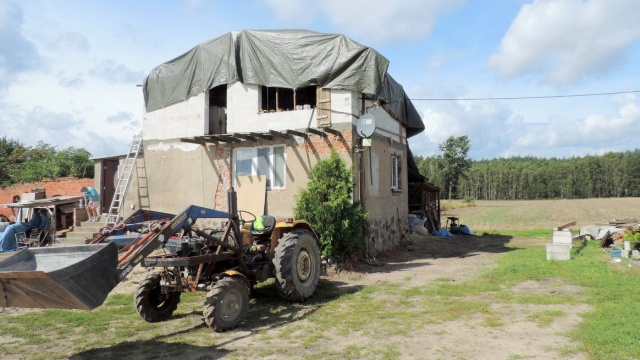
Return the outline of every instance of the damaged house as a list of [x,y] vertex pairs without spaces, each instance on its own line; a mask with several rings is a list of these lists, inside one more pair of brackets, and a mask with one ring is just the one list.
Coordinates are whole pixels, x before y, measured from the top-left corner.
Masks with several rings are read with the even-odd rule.
[[[421,118],[400,85],[387,72],[389,61],[371,48],[359,44],[343,36],[299,30],[269,31],[245,31],[231,32],[197,46],[176,58],[153,69],[144,82],[145,111],[143,125],[143,153],[139,156],[126,198],[125,217],[137,207],[176,213],[189,204],[227,210],[227,191],[232,187],[238,192],[239,209],[280,217],[292,217],[296,193],[307,185],[310,169],[334,150],[354,169],[354,201],[362,202],[369,214],[370,228],[367,247],[371,255],[398,244],[407,230],[407,218],[410,206],[408,197],[410,176],[422,184],[426,180],[417,173],[406,139],[425,130]],[[370,137],[356,132],[358,121],[364,114],[373,119]],[[96,179],[111,177],[97,173]]]

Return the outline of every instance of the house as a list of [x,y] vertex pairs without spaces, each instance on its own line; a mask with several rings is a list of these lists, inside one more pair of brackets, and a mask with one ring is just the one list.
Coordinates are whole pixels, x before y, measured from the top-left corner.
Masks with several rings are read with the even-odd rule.
[[[411,163],[407,139],[425,130],[421,118],[402,88],[387,72],[389,61],[373,49],[359,44],[342,35],[324,34],[303,30],[257,31],[244,30],[231,32],[197,46],[176,58],[153,69],[144,82],[145,113],[143,123],[144,154],[140,157],[125,201],[135,208],[148,208],[159,211],[176,212],[189,204],[228,210],[227,192],[232,186],[254,212],[283,217],[292,217],[296,193],[307,185],[309,170],[332,150],[337,151],[354,172],[355,190],[353,200],[363,202],[368,212],[371,232],[367,242],[368,253],[374,254],[398,244],[407,230],[409,170]],[[375,119],[375,131],[368,139],[356,133],[357,122],[366,113]],[[132,210],[126,205],[124,217]]]

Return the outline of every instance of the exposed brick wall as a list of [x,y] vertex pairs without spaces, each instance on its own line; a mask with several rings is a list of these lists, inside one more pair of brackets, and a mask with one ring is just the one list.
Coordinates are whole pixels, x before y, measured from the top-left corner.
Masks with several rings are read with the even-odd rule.
[[[82,186],[94,186],[94,179],[80,178],[59,178],[57,179],[50,179],[39,182],[15,185],[7,188],[0,188],[0,204],[12,203],[13,197],[15,195],[21,195],[28,192],[35,188],[45,188],[47,199],[55,195],[68,196],[80,196],[82,195],[79,190]],[[8,216],[12,215],[10,209],[0,207],[0,213]]]
[[316,154],[324,157],[330,154],[332,149],[339,153],[351,153],[352,149],[352,129],[341,131],[342,136],[337,136],[329,133],[327,137],[316,135],[309,135],[309,139],[298,145],[298,149],[304,149],[307,153]]

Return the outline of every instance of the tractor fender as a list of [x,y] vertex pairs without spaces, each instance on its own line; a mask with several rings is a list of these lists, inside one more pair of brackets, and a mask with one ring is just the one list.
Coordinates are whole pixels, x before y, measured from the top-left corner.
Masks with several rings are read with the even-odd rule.
[[302,229],[310,231],[313,235],[318,246],[321,246],[318,235],[313,228],[307,221],[303,220],[296,220],[292,222],[287,222],[281,221],[276,224],[272,232],[271,239],[270,250],[270,256],[272,260],[275,254],[275,249],[278,244],[280,238],[281,238],[287,233],[295,229]]
[[228,277],[233,277],[241,279],[247,286],[251,292],[252,286],[248,278],[242,273],[236,270],[226,270],[225,272],[220,275],[220,279]]

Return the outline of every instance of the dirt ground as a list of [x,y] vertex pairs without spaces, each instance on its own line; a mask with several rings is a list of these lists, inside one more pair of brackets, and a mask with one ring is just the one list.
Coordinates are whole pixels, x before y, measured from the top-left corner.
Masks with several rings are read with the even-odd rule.
[[[410,338],[403,339],[401,351],[403,358],[430,359],[584,359],[583,354],[575,353],[567,354],[567,349],[575,348],[577,344],[562,334],[577,327],[581,320],[580,314],[590,311],[586,305],[539,305],[493,304],[492,309],[504,325],[497,327],[483,326],[481,317],[472,317],[430,326]],[[505,243],[525,245],[545,244],[545,240],[521,239],[506,237],[460,237],[446,238],[416,236],[411,237],[413,248],[411,252],[401,248],[379,259],[384,266],[361,266],[357,272],[330,275],[329,280],[343,282],[351,286],[385,282],[399,283],[410,277],[409,286],[423,285],[440,278],[447,278],[461,283],[495,266],[496,260],[505,253]],[[583,289],[563,283],[557,279],[548,279],[544,281],[527,281],[516,286],[514,292],[536,294],[580,294]],[[556,319],[548,326],[542,327],[526,318],[533,312],[541,310],[563,310],[567,315]]]
[[[350,346],[379,349],[393,346],[403,359],[585,359],[586,355],[573,351],[578,345],[563,333],[578,327],[583,314],[591,310],[585,305],[540,305],[504,303],[491,303],[491,309],[501,326],[486,326],[483,314],[474,315],[423,327],[409,336],[398,336],[380,339],[352,334],[348,336],[338,333],[324,333],[321,348],[329,354],[339,354]],[[362,263],[351,271],[336,272],[331,266],[321,280],[336,285],[339,292],[352,292],[366,285],[396,283],[411,287],[423,286],[443,278],[456,282],[464,282],[495,266],[497,259],[508,251],[504,243],[527,245],[545,244],[545,239],[521,239],[504,236],[464,236],[445,238],[416,236],[410,236],[411,247],[398,249],[385,254],[369,264]],[[304,349],[293,349],[285,333],[314,325],[304,316],[298,316],[292,311],[289,320],[260,318],[260,331],[253,330],[246,324],[233,332],[207,335],[202,347],[155,340],[118,344],[111,347],[67,354],[74,359],[89,359],[122,357],[135,358],[148,358],[150,350],[157,354],[165,353],[166,358],[172,358],[179,352],[183,359],[252,358],[256,357],[270,359],[317,357],[317,348],[308,354]],[[528,281],[518,284],[513,291],[525,294],[568,294],[579,297],[583,289],[563,283],[557,279],[547,279],[543,281]],[[114,293],[134,293],[138,283],[146,274],[146,269],[137,267],[128,278],[114,289]],[[561,310],[566,315],[557,317],[549,325],[541,326],[527,318],[530,314],[543,310]],[[192,318],[190,326],[201,327],[201,317],[196,314],[184,314],[181,321]],[[22,311],[19,309],[2,309],[6,311]],[[177,332],[182,325],[172,329]],[[170,320],[165,326],[172,326]]]

